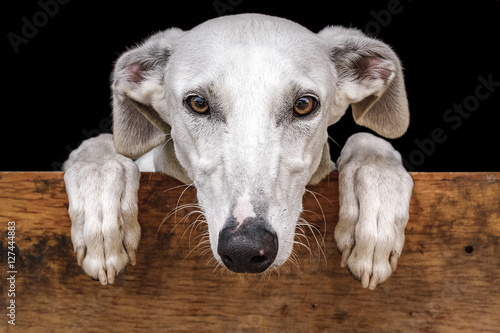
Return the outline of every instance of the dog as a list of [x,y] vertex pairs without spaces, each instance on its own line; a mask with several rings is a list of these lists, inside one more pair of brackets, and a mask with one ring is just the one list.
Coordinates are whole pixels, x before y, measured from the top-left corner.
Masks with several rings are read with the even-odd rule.
[[389,278],[395,269],[403,247],[413,181],[403,166],[400,154],[385,140],[369,133],[357,133],[348,139],[336,164],[330,158],[327,128],[338,121],[351,105],[354,121],[387,138],[397,138],[404,134],[409,124],[409,112],[401,64],[396,54],[383,42],[366,36],[357,29],[330,26],[317,33],[286,19],[258,14],[242,14],[209,20],[188,31],[172,28],[155,34],[119,57],[115,64],[111,85],[113,104],[113,134],[103,134],[85,141],[71,153],[64,166],[70,218],[72,222],[71,235],[78,263],[88,275],[104,284],[111,283],[128,263],[134,265],[141,232],[138,221],[137,194],[141,171],[153,171],[165,173],[187,184],[194,184],[208,227],[212,252],[219,264],[236,273],[259,273],[276,268],[285,263],[291,254],[306,185],[317,183],[339,167],[339,220],[335,229],[336,244],[341,254],[341,262],[364,287],[372,289]]

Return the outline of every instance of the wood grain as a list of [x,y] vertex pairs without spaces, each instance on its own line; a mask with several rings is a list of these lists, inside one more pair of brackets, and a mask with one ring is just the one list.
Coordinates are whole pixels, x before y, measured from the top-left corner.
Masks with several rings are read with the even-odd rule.
[[[338,216],[338,182],[336,172],[305,195],[303,217],[317,227],[317,231],[305,230],[307,237],[298,239],[306,246],[296,246],[297,257],[278,271],[264,276],[235,275],[217,266],[202,234],[207,230],[192,208],[185,208],[165,219],[174,208],[195,202],[195,191],[166,176],[150,173],[143,173],[139,197],[139,217],[143,232],[136,265],[127,269],[112,285],[103,286],[87,277],[77,265],[70,238],[70,222],[67,212],[68,205],[62,173],[0,173],[1,295],[0,332],[141,332],[146,330],[169,332],[497,332],[500,325],[500,173],[412,173],[415,183],[405,245],[398,269],[390,280],[373,291],[365,290],[340,267],[340,257],[336,251],[333,233]],[[8,325],[7,230],[7,221],[16,221],[16,327]]]

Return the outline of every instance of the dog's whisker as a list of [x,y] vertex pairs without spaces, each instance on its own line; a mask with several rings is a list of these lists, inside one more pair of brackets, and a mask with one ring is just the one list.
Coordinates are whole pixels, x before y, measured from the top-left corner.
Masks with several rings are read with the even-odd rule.
[[[189,231],[189,239],[188,243],[192,245],[193,232],[201,227],[201,226],[206,227],[206,220],[203,212],[198,204],[186,204],[177,207],[171,212],[167,216],[164,221],[173,215],[176,215],[177,212],[184,209],[197,208],[197,210],[192,211],[183,216],[181,220],[177,222],[169,233],[169,234],[173,232],[181,223],[186,223],[193,215],[198,214],[195,220],[189,224],[182,234],[181,238],[182,240]],[[202,249],[202,257],[211,250],[210,241],[208,230],[205,229],[206,231],[199,234],[194,237],[194,240],[200,240],[189,252],[185,257],[184,260],[192,254],[196,250]]]
[[196,204],[190,203],[192,204],[183,204],[185,205],[178,206],[169,212],[163,220],[162,223],[164,222],[172,216],[176,215],[179,211],[186,209],[194,208],[198,208],[200,207]]
[[[320,252],[318,255],[318,257],[320,253],[324,260],[326,260],[325,245],[326,247],[325,240],[325,236],[318,232],[314,232],[314,231],[316,228],[316,227],[309,224],[309,228],[311,231],[312,236],[313,236],[316,243]],[[317,234],[320,236],[321,242],[316,235]]]
[[304,246],[309,250],[307,251],[311,252],[310,245],[309,237],[306,234],[304,229],[300,228],[301,229],[297,230],[295,236],[296,238],[293,243],[302,244],[302,238],[306,243],[307,241],[307,246],[305,243]]
[[167,132],[169,133],[162,134],[161,136],[165,136],[165,137],[169,136],[169,139],[165,141],[160,149],[161,151],[171,140],[172,142],[171,132]]
[[214,275],[218,275],[220,276],[222,275],[224,270],[225,270],[215,258],[216,257],[211,256],[207,261],[206,265],[207,267],[211,266],[213,267],[213,271],[212,271]]
[[[202,233],[195,236],[193,240],[199,240],[196,246],[194,247],[197,247],[201,245],[201,243],[203,243],[209,241],[209,234],[208,230],[205,230],[205,232],[202,232]],[[192,240],[191,239],[191,234],[190,236],[189,242],[191,245]]]
[[[311,232],[314,238],[318,244],[321,254],[326,261],[326,254],[324,250],[326,246],[325,242],[326,236],[326,230],[327,222],[325,213],[321,204],[318,199],[318,195],[324,198],[333,206],[333,203],[327,198],[323,195],[319,193],[306,189],[306,192],[312,194],[315,199],[321,212],[324,226],[322,233],[317,226],[310,223],[304,219],[300,220],[307,226]],[[316,230],[321,239],[321,244],[316,236]]]
[[282,264],[281,266],[277,267],[273,267],[271,271],[269,273],[269,280],[272,273],[273,275],[274,273],[278,275],[278,277],[281,277],[281,270],[283,266]]
[[[200,223],[197,224],[201,227],[197,227],[196,228],[197,230],[201,228],[202,225],[205,230],[204,232],[196,236],[195,236],[193,240],[195,240],[199,239],[200,241],[200,242],[205,240],[205,239],[210,237],[208,231],[206,227],[206,225],[203,225]],[[191,242],[191,234],[190,232],[189,239],[190,244]],[[193,225],[194,225],[194,223],[190,224]],[[192,228],[191,228],[192,230],[194,229]]]
[[[178,200],[177,199],[176,207],[178,207],[183,196],[188,189],[192,186],[193,186],[195,185],[191,184],[185,188],[181,193]],[[175,210],[175,221],[176,219],[176,213],[179,211]]]
[[310,193],[314,198],[321,212],[323,218],[325,233],[326,231],[326,223],[327,223],[325,214],[322,206],[318,199],[318,196],[322,196],[322,197],[327,199],[331,205],[333,205],[331,201],[330,201],[323,195],[319,193],[306,189],[306,193]]
[[[195,221],[192,222],[188,228],[189,229],[191,229],[189,235],[189,242],[191,242],[191,240],[192,232],[195,230],[199,230],[202,226],[206,231],[207,223],[205,216],[202,211],[198,211],[199,213]],[[198,235],[195,239],[199,237]]]
[[307,237],[305,234],[305,230],[303,226],[307,227],[311,232],[314,235],[318,234],[321,239],[321,242],[316,242],[321,246],[325,246],[325,233],[320,230],[319,227],[313,224],[308,222],[304,219],[300,218],[299,222],[301,224],[297,226],[304,236]]
[[182,185],[175,186],[170,188],[163,191],[165,193],[170,191],[173,190],[184,187],[186,187],[186,189],[190,187],[194,186],[194,184],[180,184]]
[[275,273],[277,273],[279,277],[279,271],[276,269],[272,269],[270,270],[266,270],[262,275],[261,273],[261,278],[256,288],[262,284],[263,285],[267,284],[270,280],[272,275]]
[[198,215],[197,219],[193,222],[191,222],[189,226],[185,229],[181,237],[181,239],[183,238],[188,231],[190,231],[189,234],[190,235],[189,239],[191,239],[191,237],[192,231],[195,225],[199,224],[198,220],[200,215],[203,215],[203,212],[200,210],[195,210],[186,214],[177,224],[178,225],[182,223],[186,223],[186,222],[189,218],[195,214],[199,214]]
[[[178,206],[171,211],[166,216],[162,221],[158,227],[155,236],[156,238],[160,230],[163,225],[170,217],[175,216],[174,220],[177,221],[176,217],[178,212],[185,209],[201,209],[199,205],[194,203],[190,203],[192,204],[186,204],[179,206]],[[185,221],[186,216],[180,221],[175,223],[174,227],[170,230],[169,234],[171,234],[176,228],[179,224]],[[202,212],[200,211],[194,211],[197,212]]]
[[314,211],[310,210],[304,210],[303,209],[302,214],[311,214],[315,216],[318,220],[322,220],[322,216]]
[[338,147],[343,148],[329,135],[328,134],[328,139],[335,143]]
[[[191,187],[194,187],[194,184],[183,184],[168,189],[163,192],[168,192],[168,191],[180,188],[185,187],[185,188],[181,193],[177,201],[176,206],[173,210],[171,210],[163,220],[159,227],[169,218],[173,215],[175,215],[175,221],[176,219],[176,215],[178,211],[188,207],[185,205],[191,206],[195,206],[195,208],[197,208],[201,209],[197,203],[192,203],[184,205],[179,206],[181,200],[186,191]],[[159,229],[158,227],[157,234]]]
[[309,245],[310,244],[303,243],[305,242],[296,241],[295,239],[294,244],[296,244],[303,247],[311,254],[315,253],[311,250],[311,249]]
[[293,265],[298,269],[299,269],[298,260],[298,256],[295,250],[292,250],[289,257],[287,261],[283,266],[287,268],[288,265]]
[[[190,226],[191,230],[189,234],[189,242],[190,246],[194,241],[196,243],[195,247],[189,252],[191,252],[198,248],[202,248],[202,246],[208,246],[208,249],[211,249],[210,242],[210,238],[208,230],[206,223],[197,222],[195,221]],[[192,240],[192,235],[195,228],[199,234],[197,234]],[[203,229],[199,229],[203,227]],[[198,232],[203,231],[200,233]]]
[[304,240],[306,241],[304,242],[298,240],[294,240],[294,244],[296,244],[305,248],[308,252],[312,254],[314,252],[311,249],[309,240],[307,236],[303,235],[295,235],[305,239]]
[[[205,240],[200,248],[201,252],[200,251],[199,256],[202,260],[203,258],[205,261],[205,266],[208,267],[212,267],[214,271],[219,267],[220,267],[220,263],[216,260],[214,256],[210,255],[212,254],[211,245],[209,240]],[[208,259],[204,259],[207,254],[209,255]]]
[[195,229],[198,233],[199,232],[200,226],[204,225],[200,222],[198,221],[194,221],[196,222],[191,223],[188,229],[190,229],[189,236],[189,244],[193,243],[191,242],[198,239],[202,239],[206,236],[205,233],[200,234],[195,236],[193,240],[192,238],[192,234]]
[[256,290],[260,286],[268,281],[269,281],[269,271],[262,272],[264,273],[253,275],[255,274],[238,274],[240,278],[240,280],[244,288],[251,291]]
[[[303,247],[312,255],[317,258],[317,266],[319,263],[322,256],[326,262],[326,254],[324,249],[326,245],[325,244],[325,236],[321,234],[321,233],[318,227],[310,223],[301,217],[297,223],[296,238],[293,243]],[[304,226],[306,226],[312,235],[314,241],[317,246],[319,252],[314,251],[311,247],[311,244],[309,240],[310,237],[305,233]],[[315,234],[319,234],[320,239],[317,238],[319,237]],[[302,238],[305,242],[301,241]]]
[[211,251],[210,241],[207,237],[207,239],[200,241],[197,245],[193,247],[185,257],[184,260],[185,260],[195,251],[202,249],[205,249],[201,252],[200,256],[202,257],[205,255],[210,251]]
[[[208,243],[206,248],[199,254],[201,258],[204,258],[207,254],[211,253],[211,248],[209,243]],[[216,258],[212,257],[210,258],[216,260],[214,259]]]
[[150,173],[149,176],[148,181],[148,185],[149,187],[152,177],[153,173]]
[[296,238],[293,243],[303,247],[310,253],[312,253],[311,246],[309,239],[306,235],[302,234],[298,235],[297,233]]
[[195,185],[193,184],[189,184],[181,193],[178,200],[177,199],[176,207],[173,212],[174,212],[174,220],[177,221],[177,214],[181,209],[190,208],[199,209],[195,211],[187,214],[187,215],[183,217],[180,222],[175,224],[174,228],[171,230],[169,234],[172,233],[179,224],[186,221],[187,218],[193,214],[191,213],[199,213],[203,215],[202,209],[200,205],[197,203],[193,203],[179,206],[181,200],[186,191],[191,187]]
[[322,198],[328,202],[331,206],[334,206],[333,202],[326,196],[318,192],[314,191],[312,191],[306,188],[305,191],[306,193],[310,193],[311,194],[316,198],[316,202],[318,203],[318,206],[322,207],[317,198],[317,196],[321,197]]

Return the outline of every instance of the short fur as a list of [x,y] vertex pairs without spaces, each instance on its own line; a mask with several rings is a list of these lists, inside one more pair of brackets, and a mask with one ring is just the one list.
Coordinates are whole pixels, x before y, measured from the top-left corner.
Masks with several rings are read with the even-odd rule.
[[[355,122],[390,138],[402,136],[409,124],[409,113],[401,65],[396,55],[389,46],[354,29],[328,27],[316,34],[297,24],[285,19],[256,14],[245,14],[212,19],[188,31],[171,29],[158,33],[118,57],[112,78],[114,133],[87,140],[73,153],[65,164],[65,178],[70,204],[69,212],[72,220],[72,238],[79,262],[87,273],[103,283],[111,283],[128,262],[135,263],[135,253],[140,239],[140,227],[137,221],[137,193],[140,170],[162,172],[196,186],[200,205],[206,217],[214,256],[222,264],[218,248],[220,231],[231,221],[264,221],[279,245],[276,256],[269,268],[281,266],[291,254],[297,221],[302,210],[302,198],[307,183],[317,183],[336,168],[329,155],[327,127],[338,121],[351,104]],[[402,165],[400,156],[389,143],[370,134],[364,133],[351,137],[342,151],[339,162],[340,214],[335,233],[337,245],[342,253],[342,264],[367,287],[374,288],[390,276],[402,251],[413,182]],[[302,96],[313,96],[318,102],[318,108],[307,116],[299,117],[293,114],[293,103]],[[210,107],[210,114],[195,114],[186,104],[187,97],[202,96]]]

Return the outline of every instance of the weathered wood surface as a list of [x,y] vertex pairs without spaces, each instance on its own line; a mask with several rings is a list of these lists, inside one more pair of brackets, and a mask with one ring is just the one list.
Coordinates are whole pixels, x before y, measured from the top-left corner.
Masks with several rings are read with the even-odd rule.
[[[203,332],[498,332],[500,325],[500,173],[412,173],[415,183],[405,247],[397,270],[390,280],[373,291],[366,290],[339,266],[340,258],[336,250],[333,233],[338,216],[338,177],[334,172],[320,185],[310,188],[317,195],[306,194],[304,218],[316,225],[324,236],[324,259],[309,230],[308,237],[313,254],[303,247],[296,248],[300,258],[269,276],[240,276],[216,267],[206,244],[199,245],[205,227],[201,224],[191,225],[199,217],[196,213],[184,219],[193,209],[186,208],[164,220],[175,207],[195,202],[195,191],[165,176],[148,173],[142,175],[139,201],[142,235],[136,266],[130,267],[111,285],[103,286],[87,277],[77,265],[70,238],[70,222],[67,212],[67,200],[62,173],[0,173],[0,260],[1,292],[0,331],[13,332]],[[16,279],[15,283],[16,327],[7,324],[8,301],[7,221],[16,221]]]

